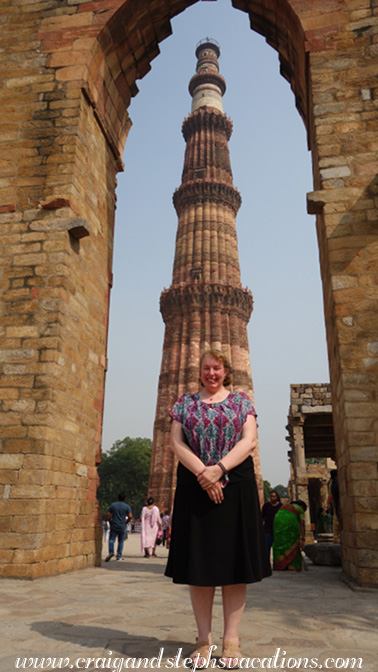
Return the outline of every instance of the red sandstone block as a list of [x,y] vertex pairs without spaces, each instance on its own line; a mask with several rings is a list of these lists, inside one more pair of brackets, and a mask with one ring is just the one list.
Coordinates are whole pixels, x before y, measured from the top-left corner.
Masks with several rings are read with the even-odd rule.
[[[71,100],[66,99],[62,100],[58,100],[50,102],[50,109],[58,110],[63,109],[63,110],[71,108],[74,109],[80,109],[80,99],[75,98]],[[63,146],[62,151],[71,151],[75,150],[76,146],[74,142],[68,140],[66,136],[60,139],[62,145],[62,140],[65,141]],[[70,207],[70,203],[69,199],[66,199],[66,207]],[[59,207],[64,207],[63,205]]]
[[61,125],[64,125],[65,120],[72,119],[73,119],[80,116],[80,109],[77,107],[73,108],[67,108],[62,111],[62,116]]
[[[22,277],[22,278],[27,276],[34,275],[33,269],[28,266],[24,266],[22,267],[15,268],[13,267],[4,269],[3,274],[5,278],[18,278]],[[19,238],[18,234],[16,238]]]
[[53,458],[52,469],[57,471],[61,471],[64,474],[76,474],[76,467],[75,463],[71,459],[59,458]]
[[378,515],[374,513],[355,513],[355,530],[358,532],[370,531],[374,532],[378,531]]
[[372,480],[368,481],[366,480],[352,480],[348,485],[348,494],[352,497],[366,497],[364,496],[378,497],[378,480]]
[[4,361],[11,360],[16,354],[15,350],[21,348],[21,340],[19,339],[2,339],[1,341],[1,345],[3,349],[3,350],[8,349],[8,353],[3,351],[2,356],[2,358],[6,360]]
[[18,399],[19,397],[19,393],[18,389],[10,388],[0,388],[0,400]]
[[48,485],[41,486],[33,485],[18,485],[12,487],[10,497],[12,499],[23,499],[27,498],[34,499],[50,499],[54,498],[55,487]]
[[93,402],[93,407],[98,411],[101,413],[102,413],[103,407],[103,401],[101,400],[95,399]]
[[55,552],[53,557],[57,558],[58,559],[70,557],[71,553],[71,544],[69,543],[61,543],[57,546],[54,546],[53,548]]
[[21,254],[15,256],[13,262],[15,266],[25,266],[29,265],[33,266],[42,264],[47,261],[47,256],[44,252],[39,254]]
[[20,419],[20,414],[18,413],[7,412],[3,412],[0,417],[0,425],[5,426],[3,427],[9,426],[16,425],[19,423]]
[[70,557],[66,558],[63,558],[58,561],[57,569],[58,573],[63,573],[71,571],[74,569],[74,558]]
[[82,50],[83,51],[76,50],[75,52],[69,51],[54,53],[47,59],[47,67],[55,67],[57,68],[81,64],[86,64],[90,59],[90,52]]
[[23,515],[13,516],[12,521],[12,531],[18,533],[27,533],[31,531],[38,533],[51,532],[54,528],[54,516],[50,515],[30,515],[25,512]]
[[[349,0],[348,5],[348,9],[351,14],[353,11],[358,10],[367,6],[366,1],[367,0]],[[374,2],[373,5],[370,1],[370,6],[374,6]]]
[[[85,2],[78,7],[78,13],[92,11],[96,17],[97,14],[105,14],[107,20],[113,13],[119,9],[122,3],[118,0],[93,0],[91,1]],[[105,10],[110,10],[109,12],[105,12]]]
[[88,12],[69,14],[63,14],[46,18],[42,22],[38,39],[43,39],[44,34],[51,39],[51,31],[60,31],[65,30],[65,35],[68,28],[76,28],[80,26],[85,27],[92,25],[93,21],[93,12],[86,11]]
[[[17,187],[27,187],[27,189],[24,189],[24,193],[30,193],[30,187],[36,187],[44,185],[44,177],[39,177],[33,178],[32,176],[27,178],[14,178],[13,185]],[[22,189],[18,190],[22,193]],[[45,134],[47,134],[47,130],[46,132]]]
[[374,513],[378,514],[378,497],[372,498],[374,497],[354,497],[354,507],[352,507],[351,514],[355,511],[359,513]]
[[30,288],[17,288],[15,289],[10,289],[6,291],[3,292],[2,297],[4,301],[17,301],[21,299],[27,299],[30,295]]
[[17,211],[16,210],[16,205],[14,204],[10,204],[8,205],[1,205],[0,208],[0,213],[13,212]]
[[55,471],[50,474],[51,479],[51,484],[57,486],[73,487],[75,488],[80,486],[80,480],[78,476],[65,473],[61,473],[57,471]]
[[[56,498],[58,499],[62,498],[63,499],[72,499],[77,495],[76,488],[60,486],[56,486]],[[55,491],[55,487],[54,485],[54,489]]]
[[76,528],[76,516],[73,514],[69,515],[66,514],[62,515],[57,515],[55,518],[55,531],[68,530],[72,530]]
[[22,469],[20,472],[18,481],[19,485],[38,485],[42,486],[47,485],[51,485],[51,477],[49,473],[41,469],[35,470]]
[[2,454],[0,457],[0,468],[5,469],[13,469],[17,470],[20,469],[23,463],[23,455],[12,455]]
[[[15,279],[11,281],[11,288],[20,288],[24,286],[24,278],[19,278],[21,279]],[[0,282],[0,287],[3,288],[7,289],[9,286],[9,281],[5,281],[1,283]]]
[[4,451],[8,453],[30,453],[32,446],[32,442],[28,439],[4,439]]
[[326,12],[322,11],[311,16],[307,16],[303,18],[302,23],[305,32],[309,30],[326,30],[331,28],[334,29],[337,35],[340,31],[340,27],[348,21],[348,16],[347,12],[343,11]]
[[351,480],[365,480],[378,479],[377,462],[360,462],[362,463],[353,462],[348,465],[347,470],[348,481]]
[[31,299],[37,299],[39,297],[39,293],[40,291],[38,287],[33,287],[31,291]]
[[0,576],[2,572],[2,565],[10,563],[15,552],[13,549],[11,550],[1,550],[0,553]]
[[[1,142],[5,144],[16,141],[17,139],[18,134],[17,127],[12,127],[14,128],[3,132],[1,135]],[[4,180],[4,183],[7,184],[10,182]]]
[[8,578],[15,578],[30,579],[34,578],[35,565],[27,564],[12,564],[0,566],[0,573],[3,577]]
[[35,562],[37,550],[28,550],[16,549],[13,556],[12,561],[15,564],[26,564]]
[[[72,48],[75,52],[76,50],[81,51],[86,51],[91,52],[92,58],[94,58],[94,52],[98,47],[97,40],[94,40],[93,37],[79,37],[73,41]],[[101,58],[101,63],[102,61],[102,55]]]
[[11,532],[0,534],[0,548],[5,549],[14,548],[12,549],[23,548],[32,548],[35,541],[34,535],[24,535],[17,533]]
[[[7,247],[13,244],[18,243],[19,243],[21,238],[21,234],[19,233],[8,233],[8,234],[4,231],[3,230],[1,240],[1,244]],[[5,272],[8,273],[9,269],[5,269],[4,273]],[[9,277],[8,275],[5,277]]]
[[378,586],[378,569],[373,568],[369,567],[370,568],[356,568],[356,579],[359,585],[364,586]]
[[71,537],[74,544],[75,543],[80,543],[91,540],[93,539],[94,531],[87,527],[85,528],[77,528],[73,529]]
[[73,47],[73,39],[61,38],[63,39],[50,39],[52,40],[47,39],[43,40],[41,44],[41,51],[44,53],[50,53],[62,51],[70,51]]
[[[0,484],[3,485],[13,485],[17,483],[18,481],[18,471],[14,470],[9,470],[1,469],[0,467]],[[0,531],[10,531],[10,528],[5,530],[5,529],[6,528],[2,529],[2,519],[0,516]]]
[[56,575],[58,573],[58,561],[56,559],[45,562],[34,563],[32,566],[32,578],[34,579],[46,576]]
[[96,511],[96,506],[93,502],[85,500],[82,500],[80,503],[79,510],[80,514],[86,515],[90,515],[94,510],[94,506]]
[[23,426],[18,426],[14,425],[16,426],[9,426],[1,427],[0,425],[0,438],[12,438],[25,437],[27,433],[27,428]]
[[365,548],[369,549],[378,550],[378,535],[374,532],[363,532],[356,535],[354,539],[352,534],[350,540],[349,545],[352,545],[355,540],[357,548]]

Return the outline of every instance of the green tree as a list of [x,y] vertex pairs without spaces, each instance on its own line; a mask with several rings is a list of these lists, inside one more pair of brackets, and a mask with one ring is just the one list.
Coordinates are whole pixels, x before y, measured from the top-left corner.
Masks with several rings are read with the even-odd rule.
[[119,493],[124,492],[126,496],[126,502],[131,506],[134,515],[138,516],[144,504],[147,492],[152,449],[152,440],[145,438],[133,438],[127,437],[122,440],[116,441],[107,453],[102,453],[102,460],[98,468],[98,472],[100,479],[100,486],[97,495],[102,513],[105,514],[110,504],[117,499]]
[[286,487],[281,484],[278,485],[273,488],[273,489],[277,491],[277,492],[281,498],[287,498],[288,496],[288,491],[287,487]]
[[263,488],[264,498],[264,502],[268,502],[269,500],[270,490],[271,492],[272,487],[269,481],[265,480],[263,480]]

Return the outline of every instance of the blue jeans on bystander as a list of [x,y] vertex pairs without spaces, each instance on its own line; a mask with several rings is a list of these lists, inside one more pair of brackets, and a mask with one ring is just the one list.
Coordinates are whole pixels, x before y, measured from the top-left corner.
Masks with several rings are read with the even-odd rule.
[[124,542],[126,535],[126,528],[121,528],[123,529],[117,528],[115,529],[111,527],[110,531],[109,540],[109,555],[114,555],[114,545],[116,538],[118,539],[117,552],[117,559],[121,558],[123,550]]

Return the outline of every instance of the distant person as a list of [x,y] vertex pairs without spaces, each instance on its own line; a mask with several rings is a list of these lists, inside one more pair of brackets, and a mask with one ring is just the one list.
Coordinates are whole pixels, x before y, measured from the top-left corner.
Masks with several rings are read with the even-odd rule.
[[105,542],[107,541],[109,537],[110,527],[110,523],[108,519],[107,519],[103,521],[104,540]]
[[327,522],[326,515],[323,508],[321,507],[320,506],[317,516],[316,520],[315,533],[315,538],[317,539],[319,534],[323,534],[327,532]]
[[281,501],[280,496],[276,490],[271,490],[269,497],[269,502],[265,502],[262,508],[262,512],[263,524],[267,545],[268,555],[270,561],[271,550],[273,543],[273,524],[274,518],[276,514],[282,505]]
[[169,532],[170,523],[170,519],[171,519],[169,511],[167,510],[163,516],[162,519],[162,528],[163,534],[162,545],[165,546]]
[[132,511],[130,506],[125,501],[126,496],[123,492],[118,495],[118,501],[112,503],[108,509],[107,518],[110,523],[109,546],[109,551],[105,561],[108,562],[114,555],[114,544],[117,537],[118,541],[117,546],[117,553],[116,560],[121,560],[123,551],[124,541],[127,537],[127,524],[132,517]]
[[296,500],[286,504],[282,505],[275,517],[273,527],[274,532],[273,551],[274,569],[278,571],[288,570],[297,571],[302,571],[302,551],[304,547],[305,539],[305,523],[304,514],[307,509],[306,503],[302,500]]
[[341,519],[339,491],[338,477],[338,473],[337,469],[330,470],[330,475],[331,479],[329,489],[329,499],[331,512],[333,515],[333,542],[339,543],[340,539]]
[[158,507],[154,505],[154,498],[148,498],[146,506],[142,508],[141,519],[141,547],[145,557],[150,557],[156,554],[155,551],[158,532],[162,527],[162,523]]

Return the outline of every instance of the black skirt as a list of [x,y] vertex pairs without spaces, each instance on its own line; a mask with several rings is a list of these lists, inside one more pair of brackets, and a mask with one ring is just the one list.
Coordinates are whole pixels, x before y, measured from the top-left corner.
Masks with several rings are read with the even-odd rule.
[[214,504],[198,483],[195,476],[181,464],[178,465],[176,490],[173,510],[171,543],[165,575],[172,578],[174,583],[203,586],[222,586],[226,585],[257,582],[272,574],[263,529],[252,458],[248,457],[243,463],[230,472],[230,481],[224,489],[224,501],[219,504]]

